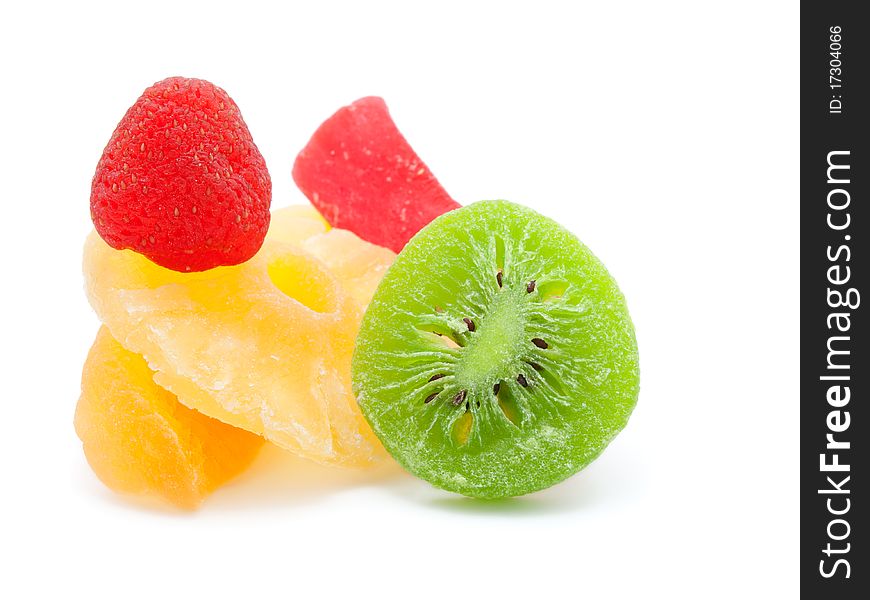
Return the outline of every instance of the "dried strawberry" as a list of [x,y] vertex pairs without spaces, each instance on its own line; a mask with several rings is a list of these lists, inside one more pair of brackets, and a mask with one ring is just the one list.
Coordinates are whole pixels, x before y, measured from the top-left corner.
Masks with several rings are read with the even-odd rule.
[[271,196],[271,180],[264,160],[256,146],[236,104],[223,89],[203,80],[174,77],[159,82],[147,89],[122,118],[104,151],[93,178],[90,203],[92,220],[100,236],[113,248],[135,250],[160,265],[178,271],[203,271],[217,266],[238,264],[247,260],[260,248],[269,225]]

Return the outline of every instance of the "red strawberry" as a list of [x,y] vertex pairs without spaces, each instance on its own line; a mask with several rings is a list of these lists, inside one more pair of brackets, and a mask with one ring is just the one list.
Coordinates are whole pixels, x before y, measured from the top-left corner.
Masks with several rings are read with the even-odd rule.
[[148,88],[122,118],[104,151],[93,178],[90,203],[92,220],[100,236],[113,248],[136,250],[159,265],[178,271],[203,271],[217,266],[238,264],[252,257],[262,245],[270,220],[271,180],[263,158],[256,146],[236,104],[225,91],[204,80],[173,77],[159,82]]
[[365,240],[399,252],[411,237],[436,217],[460,206],[447,193],[401,134],[390,116],[385,102],[380,97],[366,97],[340,109],[320,126],[296,159],[293,170],[293,177],[298,186],[332,226],[352,231]]

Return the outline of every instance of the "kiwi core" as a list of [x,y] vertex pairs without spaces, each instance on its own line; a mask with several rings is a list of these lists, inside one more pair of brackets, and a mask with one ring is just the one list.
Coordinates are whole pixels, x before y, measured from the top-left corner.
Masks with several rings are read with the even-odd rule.
[[474,382],[490,385],[510,372],[527,341],[524,337],[524,318],[521,312],[519,299],[507,289],[502,289],[495,299],[485,317],[475,325],[476,330],[462,350],[455,371],[457,382],[472,388]]

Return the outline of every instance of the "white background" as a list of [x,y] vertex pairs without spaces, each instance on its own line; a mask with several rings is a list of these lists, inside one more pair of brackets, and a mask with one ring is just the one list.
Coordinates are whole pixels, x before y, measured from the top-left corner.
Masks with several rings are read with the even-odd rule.
[[[684,2],[536,3],[537,8],[448,2],[267,7],[253,2],[157,2],[86,6],[80,2],[1,9],[0,32],[2,336],[0,597],[61,597],[385,597],[790,598],[798,595],[798,149],[798,4],[786,2]],[[88,195],[96,161],[122,113],[150,83],[175,74],[211,79],[234,97],[272,171],[275,207],[305,201],[291,180],[291,162],[318,124],[340,106],[370,93],[385,97],[400,128],[451,194],[463,202],[502,196],[531,206],[571,228],[608,265],[628,299],[638,334],[642,372],[641,400],[628,426],[598,461],[563,485],[511,502],[489,505],[450,496],[389,468],[372,474],[326,470],[266,453],[256,466],[190,516],[130,502],[103,489],[85,463],[72,423],[82,362],[98,325],[81,291],[80,252],[89,223]]]

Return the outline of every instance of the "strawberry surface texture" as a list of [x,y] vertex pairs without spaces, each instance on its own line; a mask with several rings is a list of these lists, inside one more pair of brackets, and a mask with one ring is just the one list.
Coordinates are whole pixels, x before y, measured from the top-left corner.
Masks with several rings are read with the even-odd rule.
[[264,159],[255,144],[237,105],[224,90],[205,80],[171,77],[148,88],[121,119],[102,155],[93,178],[90,202],[91,216],[98,233],[112,248],[138,251],[158,265],[178,271],[203,271],[218,266],[239,264],[253,256],[261,246],[269,225],[271,196],[271,180]]

